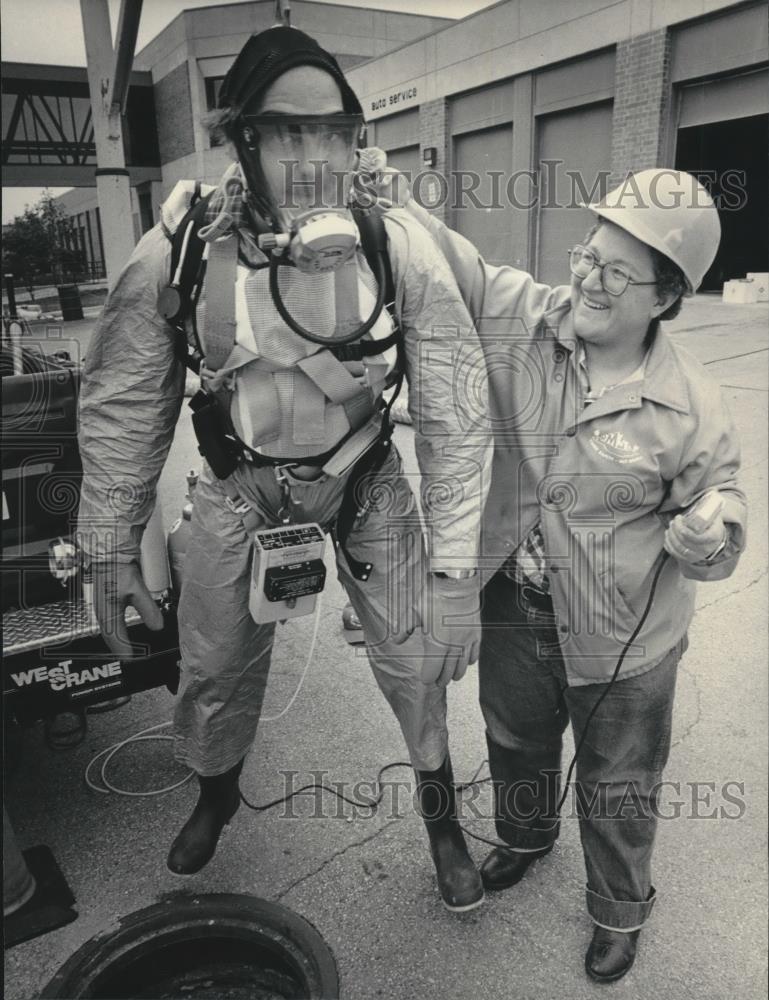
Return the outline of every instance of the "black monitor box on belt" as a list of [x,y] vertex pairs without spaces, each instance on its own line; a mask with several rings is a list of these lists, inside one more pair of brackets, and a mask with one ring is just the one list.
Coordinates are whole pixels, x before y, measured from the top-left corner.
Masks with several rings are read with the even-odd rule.
[[317,523],[305,523],[297,525],[289,524],[272,529],[256,530],[254,538],[254,554],[249,609],[254,620],[261,624],[311,614],[315,607],[316,597],[324,588],[326,575],[323,553],[325,536]]

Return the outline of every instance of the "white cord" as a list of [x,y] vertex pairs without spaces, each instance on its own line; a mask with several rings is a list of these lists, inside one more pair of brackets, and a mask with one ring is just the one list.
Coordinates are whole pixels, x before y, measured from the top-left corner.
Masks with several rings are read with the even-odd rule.
[[262,717],[260,721],[267,722],[273,722],[278,720],[284,716],[292,706],[300,692],[312,661],[316,644],[319,629],[320,613],[322,602],[322,591],[318,596],[315,615],[314,626],[307,658],[304,668],[297,687],[292,697],[282,711],[276,715],[271,717]]
[[[174,784],[160,789],[137,792],[119,788],[111,784],[106,777],[107,766],[112,758],[124,747],[132,743],[149,740],[171,741],[173,737],[164,735],[145,735],[170,726],[171,722],[165,722],[141,731],[103,750],[91,759],[84,772],[84,778],[88,787],[101,794],[108,794],[112,792],[122,795],[136,797],[144,797],[164,794],[182,786],[192,778],[195,772],[191,771],[182,779]],[[91,769],[102,756],[104,758],[100,771],[100,779],[104,787],[100,787],[92,782],[90,778]]]
[[[87,786],[94,791],[101,794],[115,794],[133,797],[147,797],[165,794],[182,786],[192,779],[195,774],[192,770],[178,782],[160,789],[145,791],[132,791],[119,788],[111,783],[106,776],[107,766],[114,756],[127,745],[138,742],[155,740],[164,741],[172,741],[173,737],[169,735],[158,735],[157,731],[170,727],[171,722],[165,722],[141,731],[101,751],[91,759],[84,772],[84,779]],[[287,704],[277,715],[261,718],[261,722],[274,722],[280,719],[290,710],[301,690],[313,658],[319,630],[322,595],[319,593],[315,611],[313,632],[305,665],[296,690]],[[90,774],[93,767],[103,757],[99,777],[104,787],[100,787],[91,780]]]

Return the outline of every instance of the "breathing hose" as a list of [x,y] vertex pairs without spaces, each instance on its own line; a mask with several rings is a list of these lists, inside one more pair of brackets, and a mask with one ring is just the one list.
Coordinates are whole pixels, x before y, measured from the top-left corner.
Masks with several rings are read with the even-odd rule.
[[280,266],[293,266],[274,253],[270,256],[269,275],[269,286],[272,299],[279,314],[292,331],[307,341],[324,346],[345,345],[361,338],[375,325],[385,305],[386,274],[382,258],[382,254],[378,252],[375,257],[374,275],[377,283],[377,295],[373,311],[366,321],[352,332],[343,336],[330,338],[318,336],[300,325],[289,312],[280,294],[278,275]]

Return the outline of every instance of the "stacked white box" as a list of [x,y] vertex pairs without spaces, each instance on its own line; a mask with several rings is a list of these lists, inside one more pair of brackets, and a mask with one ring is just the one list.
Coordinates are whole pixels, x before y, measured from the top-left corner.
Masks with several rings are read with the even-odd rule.
[[730,304],[753,304],[759,301],[758,294],[759,284],[754,281],[746,279],[734,279],[724,283],[722,295],[722,302]]

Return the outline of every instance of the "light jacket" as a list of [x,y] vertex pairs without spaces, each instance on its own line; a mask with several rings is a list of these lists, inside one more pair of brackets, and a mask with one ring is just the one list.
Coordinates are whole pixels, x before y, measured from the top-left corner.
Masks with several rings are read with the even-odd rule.
[[[154,505],[157,481],[168,454],[183,397],[184,370],[175,353],[174,333],[157,312],[157,296],[169,283],[171,243],[160,224],[143,236],[111,291],[88,348],[80,397],[80,446],[84,471],[79,520],[79,542],[92,559],[116,558],[125,562],[137,559],[143,531]],[[465,398],[453,375],[467,367],[480,351],[477,335],[447,263],[435,250],[432,240],[406,212],[393,212],[386,222],[397,312],[403,334],[410,412],[414,423],[431,570],[476,566],[481,513],[488,486],[492,449],[487,413],[485,376],[474,382],[472,398]],[[322,452],[329,441],[298,451],[299,455]],[[337,440],[345,436],[350,424],[340,421]],[[286,327],[286,343],[298,338]],[[266,454],[284,454],[266,446]],[[251,340],[253,357],[259,353]]]
[[451,264],[478,328],[489,375],[490,407],[495,443],[492,483],[483,523],[481,560],[488,579],[540,519],[548,558],[547,569],[569,684],[582,685],[608,680],[646,605],[654,574],[663,558],[663,536],[670,519],[714,488],[724,497],[722,515],[730,534],[727,546],[712,563],[684,563],[670,557],[663,566],[647,621],[625,658],[620,677],[630,677],[652,668],[684,635],[694,614],[695,580],[720,580],[732,574],[745,543],[746,504],[736,479],[740,458],[735,430],[717,384],[698,361],[659,329],[650,351],[643,379],[618,386],[583,409],[569,287],[537,284],[527,272],[485,264],[470,243],[409,202],[409,210],[429,229]]

